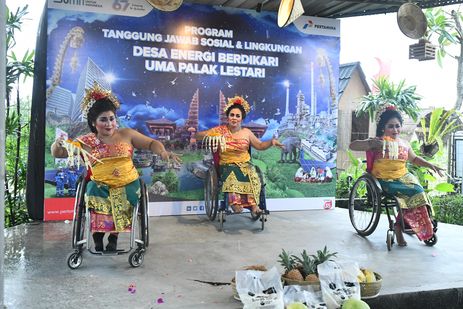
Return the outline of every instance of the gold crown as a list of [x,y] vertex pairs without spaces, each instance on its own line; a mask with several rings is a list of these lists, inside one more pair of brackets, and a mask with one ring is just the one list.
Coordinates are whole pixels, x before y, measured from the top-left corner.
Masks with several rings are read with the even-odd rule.
[[110,90],[103,89],[99,84],[95,81],[91,88],[85,90],[86,93],[81,103],[81,109],[84,114],[87,115],[89,111],[95,102],[102,99],[107,99],[111,101],[116,109],[120,108],[120,103],[118,99],[114,96]]
[[232,106],[235,104],[241,105],[246,113],[246,114],[250,112],[251,109],[249,104],[243,97],[239,96],[236,96],[232,98],[228,98],[228,102],[226,106],[224,107],[224,111],[226,111]]

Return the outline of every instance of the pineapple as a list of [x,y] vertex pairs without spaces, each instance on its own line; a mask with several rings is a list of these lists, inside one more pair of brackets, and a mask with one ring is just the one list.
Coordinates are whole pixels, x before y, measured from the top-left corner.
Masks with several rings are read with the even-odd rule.
[[[302,269],[302,273],[305,278],[305,281],[315,281],[314,280],[313,276],[309,277],[309,275],[313,274],[316,274],[316,266],[312,258],[308,255],[306,250],[304,249],[301,255],[301,257],[295,256],[293,255],[294,260],[298,262]],[[315,282],[319,279],[315,275],[316,279]],[[310,279],[311,280],[307,280],[308,276]]]
[[319,264],[321,264],[326,261],[331,260],[332,257],[336,257],[337,253],[337,252],[332,253],[328,251],[326,245],[323,250],[317,250],[317,254],[315,255],[311,255],[312,258],[315,265],[315,270]]
[[283,249],[282,253],[280,254],[279,255],[280,260],[278,260],[285,270],[285,277],[292,280],[303,281],[303,277],[301,273],[296,267],[295,262],[293,256],[289,256],[291,255]]
[[304,279],[300,271],[296,268],[295,268],[286,273],[286,278],[297,281],[303,281]]
[[310,282],[318,282],[320,281],[318,277],[314,272],[313,274],[309,274],[305,277],[305,281]]

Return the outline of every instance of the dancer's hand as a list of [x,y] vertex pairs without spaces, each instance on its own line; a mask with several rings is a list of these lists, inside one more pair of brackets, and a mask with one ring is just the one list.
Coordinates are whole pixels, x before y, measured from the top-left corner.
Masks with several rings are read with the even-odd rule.
[[443,177],[445,175],[445,171],[444,169],[437,166],[433,164],[432,163],[430,167],[429,167],[432,171],[436,173],[440,176]]
[[383,140],[376,137],[374,138],[372,138],[368,139],[368,150],[373,150],[382,151],[383,147]]
[[163,161],[164,160],[169,162],[171,161],[175,164],[181,164],[182,162],[182,161],[179,156],[179,155],[176,154],[165,150],[161,152],[160,155]]

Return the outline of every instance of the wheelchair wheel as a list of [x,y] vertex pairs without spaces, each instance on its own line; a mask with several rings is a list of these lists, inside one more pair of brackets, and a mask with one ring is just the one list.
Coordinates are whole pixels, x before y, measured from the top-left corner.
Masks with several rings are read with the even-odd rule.
[[434,233],[436,233],[438,229],[438,221],[434,219],[430,220],[432,221],[433,229]]
[[219,211],[218,214],[219,218],[218,216],[219,224],[219,231],[223,231],[223,227],[225,219],[225,212],[223,211]]
[[82,263],[82,256],[81,252],[77,251],[73,251],[75,252],[70,253],[67,258],[67,264],[70,269],[77,269]]
[[[265,185],[263,177],[263,174],[258,166],[255,166],[256,171],[259,177],[259,179],[261,183],[261,190],[259,198],[260,199],[259,208],[263,211],[260,213],[256,214],[251,211],[251,218],[253,221],[257,221],[258,219],[262,217],[262,213],[267,210],[266,209],[265,190]],[[262,229],[263,231],[263,227],[262,225]]]
[[432,237],[429,239],[424,241],[424,243],[428,246],[434,246],[437,242],[438,239],[436,234],[434,233]]
[[130,254],[128,259],[129,263],[132,267],[137,267],[141,266],[144,260],[144,252],[139,250],[135,250]]
[[146,185],[142,179],[140,179],[141,194],[140,201],[139,209],[140,221],[140,238],[143,242],[145,248],[149,246],[149,220],[148,209],[149,205],[148,194]]
[[348,206],[350,219],[353,226],[359,235],[364,236],[368,236],[374,232],[378,224],[380,216],[380,207],[381,205],[380,192],[374,179],[368,175],[362,175],[354,184],[350,193]]
[[216,218],[218,209],[218,176],[214,166],[211,166],[207,172],[205,181],[204,190],[204,195],[205,207],[206,213],[210,221],[212,221]]
[[388,230],[387,233],[387,241],[386,239],[387,247],[388,251],[391,251],[391,249],[394,243],[395,232],[392,230]]
[[260,218],[262,213],[255,213],[251,211],[250,210],[251,215],[251,219],[254,221],[256,221]]
[[79,242],[84,239],[85,225],[85,206],[84,199],[86,183],[85,179],[81,175],[78,180],[77,185],[76,192],[77,192],[74,204],[73,226],[72,233],[72,248],[80,250],[82,249],[82,244],[78,245],[78,241]]

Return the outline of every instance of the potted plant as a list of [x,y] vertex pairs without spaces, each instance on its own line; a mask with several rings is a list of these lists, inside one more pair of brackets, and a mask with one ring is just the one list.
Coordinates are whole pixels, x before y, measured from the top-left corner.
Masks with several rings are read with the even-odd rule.
[[420,148],[422,154],[428,157],[433,157],[443,146],[443,139],[450,133],[460,128],[462,124],[459,118],[459,114],[453,109],[446,111],[442,107],[435,109],[430,113],[421,119],[416,131],[418,137],[422,144]]

